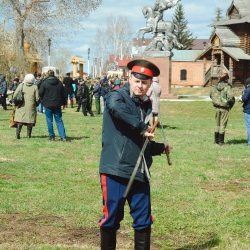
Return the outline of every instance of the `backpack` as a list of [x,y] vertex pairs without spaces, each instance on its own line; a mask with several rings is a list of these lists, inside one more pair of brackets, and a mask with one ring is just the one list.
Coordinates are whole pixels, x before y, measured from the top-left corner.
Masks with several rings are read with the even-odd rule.
[[107,95],[111,90],[112,92],[112,87],[109,85],[107,84],[103,86],[102,89],[102,95],[104,99],[105,101],[107,97]]
[[218,88],[220,82],[213,86],[213,87],[210,93],[210,97],[212,100],[213,106],[216,107],[223,107],[230,108],[230,109],[234,106],[235,100],[235,99],[231,91],[231,88],[229,89],[230,86],[225,86],[219,89]]

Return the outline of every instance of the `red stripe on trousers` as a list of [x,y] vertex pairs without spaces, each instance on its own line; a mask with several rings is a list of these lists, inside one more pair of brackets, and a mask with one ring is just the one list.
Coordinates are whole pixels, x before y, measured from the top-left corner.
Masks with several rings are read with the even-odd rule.
[[101,228],[102,225],[108,217],[109,212],[108,214],[107,199],[107,189],[106,174],[101,174],[101,181],[102,191],[104,202],[103,208],[103,212],[104,216],[98,224]]

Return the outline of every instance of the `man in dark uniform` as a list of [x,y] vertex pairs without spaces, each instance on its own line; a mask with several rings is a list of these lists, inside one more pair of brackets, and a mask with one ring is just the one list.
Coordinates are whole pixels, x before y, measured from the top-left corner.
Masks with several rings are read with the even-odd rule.
[[86,86],[85,81],[82,81],[78,87],[77,94],[79,104],[83,105],[82,106],[82,112],[84,116],[87,116],[87,113],[88,111],[91,116],[95,116],[90,108],[89,103],[89,89],[87,85]]
[[77,72],[76,77],[74,81],[75,85],[75,92],[74,94],[76,99],[76,103],[78,104],[76,112],[79,112],[81,105],[81,103],[80,105],[78,100],[77,93],[78,87],[81,81],[82,83],[83,79],[81,77],[80,79],[80,74],[78,73]]
[[116,249],[116,232],[120,226],[120,222],[124,216],[124,207],[126,199],[130,207],[130,213],[133,219],[134,237],[135,250],[146,250],[150,249],[150,243],[151,225],[153,221],[151,214],[150,191],[148,176],[145,171],[152,165],[152,156],[162,154],[170,151],[170,146],[163,143],[157,143],[151,140],[145,150],[133,184],[126,197],[124,193],[141,151],[146,137],[154,137],[148,122],[152,115],[152,107],[150,99],[145,95],[151,85],[153,76],[158,76],[160,72],[157,66],[150,62],[145,60],[133,60],[126,65],[132,72],[128,82],[121,88],[114,90],[107,95],[103,118],[102,145],[102,151],[100,161],[100,178],[103,197],[103,215],[99,222],[101,237],[101,250]]
[[71,106],[72,109],[73,107],[73,86],[74,82],[72,78],[70,77],[70,73],[66,73],[66,77],[63,80],[63,84],[65,88],[66,96],[67,104],[68,102],[68,98],[69,98]]

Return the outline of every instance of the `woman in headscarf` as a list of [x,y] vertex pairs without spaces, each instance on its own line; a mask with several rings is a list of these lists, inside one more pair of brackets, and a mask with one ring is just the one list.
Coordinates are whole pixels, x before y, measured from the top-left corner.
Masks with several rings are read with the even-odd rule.
[[27,74],[24,79],[23,83],[19,85],[14,94],[13,99],[17,95],[20,90],[22,89],[23,94],[24,98],[22,105],[20,107],[16,107],[15,117],[14,119],[17,125],[16,132],[16,138],[20,140],[20,133],[23,125],[27,126],[27,138],[31,138],[32,129],[36,122],[37,111],[36,107],[38,106],[39,102],[39,100],[38,89],[36,85],[34,85],[35,78],[33,74]]

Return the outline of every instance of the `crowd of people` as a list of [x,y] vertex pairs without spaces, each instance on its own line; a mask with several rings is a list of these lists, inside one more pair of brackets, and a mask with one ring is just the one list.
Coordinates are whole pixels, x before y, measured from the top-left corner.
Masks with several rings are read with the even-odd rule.
[[[111,90],[116,90],[123,86],[127,82],[127,78],[121,79],[117,76],[119,75],[113,76],[105,75],[92,79],[88,76],[81,78],[78,72],[75,77],[71,77],[70,73],[66,73],[64,77],[60,80],[56,77],[48,73],[43,75],[35,73],[31,82],[28,82],[26,77],[23,82],[20,80],[18,75],[15,75],[12,83],[8,86],[7,82],[3,74],[0,75],[0,97],[2,110],[7,110],[7,90],[11,91],[12,95],[9,102],[12,102],[16,92],[20,90],[19,85],[25,84],[24,90],[30,84],[36,86],[39,91],[42,85],[42,84],[50,81],[61,82],[63,87],[62,87],[64,98],[62,96],[60,102],[53,103],[47,103],[46,94],[44,98],[44,93],[39,93],[39,99],[37,106],[37,114],[41,114],[45,113],[48,129],[49,139],[54,140],[55,134],[54,135],[52,114],[48,114],[48,107],[61,107],[65,108],[69,107],[74,108],[74,101],[76,105],[76,112],[80,112],[81,108],[83,116],[94,116],[92,109],[93,100],[94,100],[95,114],[99,114],[104,113],[104,109],[106,101],[107,95]],[[229,116],[229,112],[232,108],[235,102],[235,98],[232,92],[232,85],[228,82],[229,78],[228,74],[226,73],[221,75],[219,82],[212,88],[210,95],[211,98],[216,111],[216,123],[214,135],[214,142],[220,145],[224,145],[225,132]],[[153,77],[153,82],[147,93],[153,105],[152,117],[150,123],[158,120],[158,109],[161,92],[161,88],[158,77]],[[248,145],[250,145],[250,120],[249,115],[250,98],[249,89],[250,81],[248,77],[245,83],[245,91],[239,99],[243,104],[244,119],[245,119],[247,130]],[[21,122],[28,124],[29,132],[26,136],[31,137],[32,126],[34,126],[36,119],[28,122],[24,119],[24,121],[20,121],[20,114],[23,110],[23,107],[16,109],[17,113],[16,115],[17,129],[16,137],[20,139],[20,133],[22,126]],[[64,126],[62,121],[61,112],[58,112],[50,110],[54,115],[57,127],[59,132],[60,140],[66,140],[66,136]],[[29,117],[36,117],[36,115],[32,115]],[[50,87],[55,85],[50,83]],[[32,113],[36,111],[32,108]],[[25,91],[26,96],[29,95]],[[27,109],[27,104],[24,103]]]
[[[27,137],[31,138],[32,128],[36,123],[36,118],[37,114],[45,114],[48,131],[48,140],[55,141],[55,135],[53,125],[53,118],[56,124],[59,135],[61,141],[66,141],[66,134],[64,124],[62,118],[62,109],[70,107],[74,109],[74,101],[77,107],[76,112],[79,112],[82,107],[82,114],[85,116],[89,115],[94,117],[94,113],[92,110],[92,103],[94,98],[96,114],[98,115],[104,112],[104,107],[107,93],[114,89],[121,87],[126,79],[119,79],[118,76],[113,78],[113,77],[106,75],[92,79],[88,77],[81,78],[79,72],[72,78],[68,72],[62,79],[55,76],[55,72],[53,70],[49,70],[46,74],[27,74],[21,82],[18,75],[15,75],[12,83],[8,86],[4,75],[0,75],[0,89],[2,110],[7,110],[6,100],[8,100],[7,90],[9,90],[11,94],[10,102],[15,108],[15,115],[14,120],[16,123],[16,138],[21,139],[20,134],[23,126],[27,126]],[[19,107],[15,106],[13,101],[21,90],[24,98],[22,105]]]

